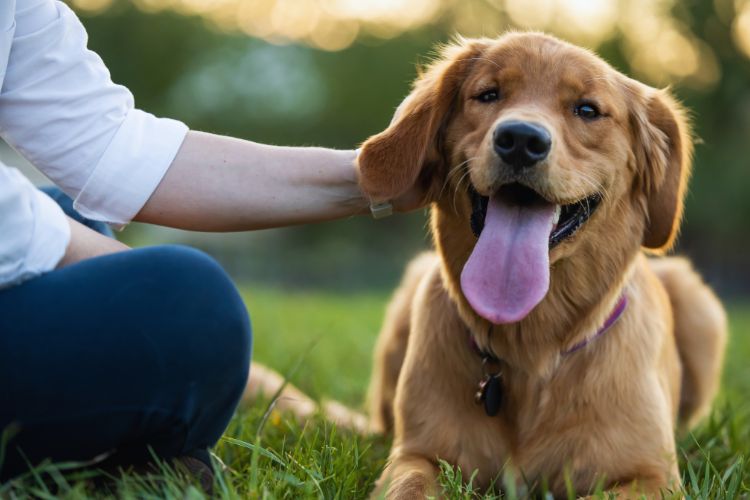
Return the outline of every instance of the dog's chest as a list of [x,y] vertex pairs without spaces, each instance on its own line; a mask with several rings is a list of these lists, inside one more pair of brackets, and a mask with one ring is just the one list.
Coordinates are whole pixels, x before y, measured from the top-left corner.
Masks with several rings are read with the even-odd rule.
[[[521,471],[526,480],[541,479],[542,472],[548,480],[564,472],[565,457],[551,452],[574,448],[575,444],[565,437],[566,431],[578,417],[577,405],[561,407],[561,400],[569,400],[555,393],[560,388],[552,387],[542,389],[526,386],[505,388],[504,406],[499,415],[488,416],[481,405],[477,406],[471,420],[465,423],[458,454],[455,461],[466,477],[476,470],[475,485],[485,488],[500,481],[504,472]],[[505,481],[514,476],[510,475],[506,474]]]

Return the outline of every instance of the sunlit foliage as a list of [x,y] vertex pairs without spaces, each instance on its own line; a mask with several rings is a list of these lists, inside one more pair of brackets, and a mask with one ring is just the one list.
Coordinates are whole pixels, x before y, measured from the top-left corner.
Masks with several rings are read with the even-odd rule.
[[[611,40],[621,40],[623,51],[637,76],[657,84],[676,82],[695,88],[711,87],[721,76],[714,49],[686,24],[671,14],[680,3],[676,0],[216,0],[129,0],[145,11],[173,10],[185,14],[202,16],[219,29],[229,32],[240,32],[275,43],[300,43],[324,50],[334,51],[347,48],[360,37],[391,38],[413,29],[435,24],[467,36],[493,36],[508,26],[549,31],[575,42],[595,48]],[[714,6],[720,20],[733,34],[734,44],[750,57],[750,0],[714,0]],[[71,0],[74,6],[83,10],[98,12],[110,7],[116,0]]]

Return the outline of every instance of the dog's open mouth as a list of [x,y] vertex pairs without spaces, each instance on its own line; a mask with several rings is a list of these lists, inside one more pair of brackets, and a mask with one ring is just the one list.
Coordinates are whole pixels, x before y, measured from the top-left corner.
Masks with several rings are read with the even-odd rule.
[[[553,219],[554,225],[549,237],[549,246],[550,250],[566,239],[574,235],[593,214],[598,207],[602,197],[599,193],[595,194],[571,204],[557,205],[555,215]],[[489,198],[482,196],[470,185],[469,190],[472,206],[472,212],[470,222],[472,231],[476,237],[480,237],[484,224]],[[513,184],[503,187],[498,195],[505,196],[519,204],[541,203],[545,202],[535,191],[520,184]]]
[[511,184],[503,187],[490,198],[480,196],[474,189],[470,188],[472,204],[471,229],[479,238],[462,272],[461,283],[464,294],[475,311],[486,319],[496,324],[517,322],[525,317],[546,295],[549,285],[549,255],[550,249],[575,234],[591,216],[599,205],[602,196],[596,194],[571,204],[559,205],[549,202],[532,189],[518,184]]

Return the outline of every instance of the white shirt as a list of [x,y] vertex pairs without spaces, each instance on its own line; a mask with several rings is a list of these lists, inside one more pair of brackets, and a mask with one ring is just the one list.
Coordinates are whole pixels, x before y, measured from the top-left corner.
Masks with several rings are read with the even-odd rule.
[[[102,60],[87,48],[87,33],[77,17],[65,4],[54,0],[0,0],[0,136],[76,201],[74,206],[85,217],[118,225],[125,225],[138,213],[162,179],[183,141],[188,129],[183,123],[154,116],[134,108],[133,96],[126,88],[114,84]],[[59,207],[16,170],[0,164],[0,289],[56,268],[71,238],[68,222]]]

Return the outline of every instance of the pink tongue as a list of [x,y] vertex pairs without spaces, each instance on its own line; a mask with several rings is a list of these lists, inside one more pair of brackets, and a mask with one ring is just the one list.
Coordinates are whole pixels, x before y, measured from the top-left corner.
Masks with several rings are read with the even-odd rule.
[[549,237],[553,227],[554,205],[546,203],[537,203],[527,206],[510,204],[494,196],[489,201],[483,230],[475,247],[461,274],[461,284],[463,292],[473,309],[481,316],[495,324],[512,323],[523,319],[546,295],[549,284]]

